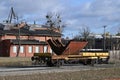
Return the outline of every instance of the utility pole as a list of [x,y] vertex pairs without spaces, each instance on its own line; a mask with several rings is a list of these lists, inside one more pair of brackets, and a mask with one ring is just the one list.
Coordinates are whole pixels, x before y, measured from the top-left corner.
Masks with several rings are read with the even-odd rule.
[[103,26],[104,30],[103,41],[103,50],[107,49],[106,48],[106,31],[105,30],[107,26]]
[[18,45],[17,53],[16,57],[18,57],[20,52],[20,45],[21,47],[20,40],[20,27],[18,30],[18,37],[17,35]]

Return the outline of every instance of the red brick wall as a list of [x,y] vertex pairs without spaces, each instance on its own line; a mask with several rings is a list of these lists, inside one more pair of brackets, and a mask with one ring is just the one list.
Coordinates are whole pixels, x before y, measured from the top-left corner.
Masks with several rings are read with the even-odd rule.
[[[44,47],[43,45],[22,45],[20,46],[24,46],[24,53],[19,53],[19,57],[32,57],[35,52],[35,47],[38,46],[39,46],[39,49],[40,53],[43,53],[44,49],[43,51]],[[13,46],[18,46],[16,45],[11,45],[10,48],[10,54],[9,52],[10,56],[8,57],[16,57],[17,53],[14,53],[13,50]],[[32,46],[32,53],[29,53],[29,49],[28,51],[29,46]],[[50,47],[48,47],[48,52],[50,52]]]
[[0,56],[4,57],[8,57],[10,52],[10,41],[9,40],[5,40],[1,42],[2,49],[0,49],[0,53],[1,51]]
[[[0,56],[5,57],[16,57],[17,54],[15,53],[13,53],[13,46],[15,45],[10,44],[10,40],[7,39],[16,39],[16,36],[10,35],[4,35],[6,36],[1,36],[0,39],[1,43],[0,44],[1,48],[0,46]],[[52,37],[44,36],[20,36],[21,40],[28,40],[28,39],[32,40],[35,39],[33,40],[45,41],[49,39],[52,39]],[[30,45],[21,45],[24,46],[24,53],[19,53],[19,56],[22,57],[29,57],[33,56],[33,55],[35,51],[35,46],[37,45],[31,45],[33,48],[33,52],[32,53],[28,53],[28,46]],[[44,52],[43,48],[44,50],[44,45],[39,45],[40,49],[40,53],[43,53]],[[48,47],[48,52],[50,52],[50,47]],[[59,39],[61,38],[59,37],[55,37]]]

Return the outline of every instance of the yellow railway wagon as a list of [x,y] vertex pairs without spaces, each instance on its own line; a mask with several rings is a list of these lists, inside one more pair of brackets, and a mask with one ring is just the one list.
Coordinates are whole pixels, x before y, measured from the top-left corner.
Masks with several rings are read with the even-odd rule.
[[99,63],[108,63],[109,57],[109,51],[105,50],[83,50],[85,51],[81,51],[80,54],[84,57],[97,57],[97,58],[96,62]]
[[44,64],[42,63],[49,65],[47,66],[59,65],[59,66],[65,63],[73,63],[74,61],[74,63],[78,62],[76,63],[81,62],[84,64],[90,64],[94,65],[96,63],[108,63],[109,57],[109,52],[107,51],[99,50],[101,51],[96,50],[98,51],[94,50],[88,50],[90,51],[87,50],[85,51],[80,51],[80,53],[75,55],[54,55],[50,53],[34,53],[34,56],[31,58],[33,62],[35,59],[35,63]]
[[99,52],[95,51],[91,52],[87,51],[89,52],[81,52],[80,54],[83,56],[89,56],[94,57],[92,56],[101,57],[108,57],[109,55],[109,53],[107,52],[102,52],[104,51]]

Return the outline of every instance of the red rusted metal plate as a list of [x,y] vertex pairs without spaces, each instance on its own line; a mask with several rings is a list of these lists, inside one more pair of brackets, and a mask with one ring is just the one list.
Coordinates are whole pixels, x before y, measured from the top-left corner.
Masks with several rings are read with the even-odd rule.
[[74,55],[79,54],[80,50],[82,50],[87,44],[87,42],[75,41],[71,41],[62,54],[65,55]]
[[48,43],[51,47],[52,51],[53,50],[56,55],[74,55],[79,54],[80,50],[84,48],[87,44],[87,42],[83,41],[85,42],[77,41],[71,41],[65,46],[63,46],[63,44],[57,40],[53,40],[49,39],[48,42]]

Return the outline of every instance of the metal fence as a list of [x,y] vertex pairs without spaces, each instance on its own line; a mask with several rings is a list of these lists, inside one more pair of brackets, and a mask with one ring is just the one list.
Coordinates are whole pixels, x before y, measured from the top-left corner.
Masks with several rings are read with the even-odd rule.
[[120,60],[120,50],[111,50],[109,51],[110,55],[110,59],[113,59]]

